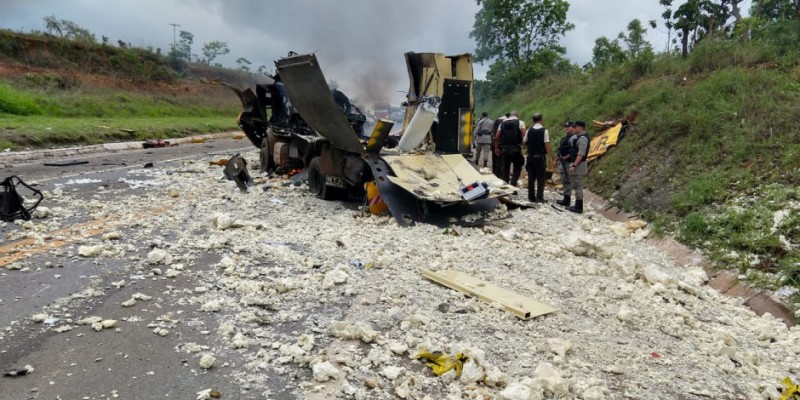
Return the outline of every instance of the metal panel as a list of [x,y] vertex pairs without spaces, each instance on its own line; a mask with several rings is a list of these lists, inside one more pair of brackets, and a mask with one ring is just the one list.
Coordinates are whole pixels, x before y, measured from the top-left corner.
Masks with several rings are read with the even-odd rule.
[[314,55],[293,56],[276,61],[276,67],[284,84],[292,104],[307,123],[318,133],[329,140],[338,148],[357,153],[361,153],[364,149],[342,110],[334,101],[331,91]]
[[460,149],[459,142],[460,110],[465,109],[471,109],[470,97],[472,85],[472,81],[465,81],[453,79],[445,79],[444,91],[439,109],[438,122],[433,129],[433,137],[437,152],[444,153],[459,153]]
[[469,109],[459,109],[458,145],[458,149],[460,153],[469,153],[471,147],[473,130],[473,111],[470,107]]
[[426,278],[445,286],[462,292],[470,296],[476,297],[489,304],[499,304],[507,311],[524,320],[530,319],[557,311],[554,307],[534,300],[511,291],[497,286],[459,271],[445,270],[436,272],[424,270],[422,274]]
[[409,226],[414,225],[416,221],[420,220],[422,216],[417,206],[417,199],[404,189],[393,184],[389,179],[389,173],[393,171],[388,164],[382,159],[375,155],[368,155],[363,158],[371,169],[381,197],[400,226]]
[[366,148],[366,152],[372,154],[378,154],[382,148],[384,144],[386,139],[390,132],[395,122],[389,120],[379,119],[371,135]]
[[442,156],[432,154],[428,155],[386,156],[382,158],[388,163],[395,175],[386,177],[393,183],[405,189],[419,199],[440,203],[450,203],[465,202],[460,191],[461,187],[477,182],[486,182],[490,190],[489,198],[494,198],[512,193],[519,190],[490,174],[485,175],[481,174],[459,154]]

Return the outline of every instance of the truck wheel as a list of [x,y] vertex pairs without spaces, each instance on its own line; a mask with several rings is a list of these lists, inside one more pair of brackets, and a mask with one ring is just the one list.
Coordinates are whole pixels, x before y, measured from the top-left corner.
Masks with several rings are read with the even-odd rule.
[[308,183],[310,192],[318,198],[325,200],[330,200],[335,198],[336,191],[335,188],[331,188],[326,185],[326,177],[322,172],[320,166],[320,157],[316,157],[311,160],[308,169]]

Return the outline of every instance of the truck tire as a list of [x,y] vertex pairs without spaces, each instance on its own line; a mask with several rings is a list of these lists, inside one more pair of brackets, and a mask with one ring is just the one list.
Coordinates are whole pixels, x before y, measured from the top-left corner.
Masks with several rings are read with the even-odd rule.
[[318,198],[325,200],[331,200],[336,198],[337,190],[326,185],[326,177],[322,172],[320,166],[320,157],[316,157],[311,160],[308,169],[308,183],[310,192]]

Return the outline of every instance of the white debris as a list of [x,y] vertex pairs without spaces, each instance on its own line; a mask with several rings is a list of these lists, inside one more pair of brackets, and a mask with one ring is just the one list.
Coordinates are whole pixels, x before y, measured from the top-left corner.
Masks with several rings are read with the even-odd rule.
[[209,369],[213,367],[216,361],[216,358],[212,355],[207,353],[202,355],[200,360],[199,362],[199,366],[204,369]]
[[165,263],[168,256],[167,252],[159,248],[155,248],[149,252],[147,256],[146,260],[148,264],[160,264]]
[[124,307],[131,307],[136,304],[136,300],[132,298],[132,299],[127,300],[120,303],[121,306]]
[[148,301],[152,299],[152,297],[141,293],[137,293],[132,296],[132,299],[137,300]]
[[405,370],[405,368],[396,366],[389,365],[391,366],[387,366],[382,369],[381,374],[390,380],[396,380]]
[[324,288],[329,288],[335,285],[346,283],[348,278],[348,274],[344,271],[340,270],[335,270],[330,272],[326,273],[322,284]]
[[212,218],[212,226],[220,230],[224,230],[229,228],[234,225],[235,219],[229,215],[221,213],[216,213]]
[[49,318],[49,315],[44,313],[39,313],[41,314],[36,314],[30,317],[31,321],[39,323],[45,322],[44,321]]
[[354,323],[341,321],[337,321],[330,325],[330,331],[332,335],[338,338],[348,340],[359,339],[367,343],[374,341],[379,336],[379,332],[374,330],[367,322],[359,321]]
[[319,382],[324,382],[330,379],[336,379],[339,377],[340,371],[328,361],[312,364],[312,368],[314,379]]
[[83,257],[91,258],[100,255],[103,249],[101,245],[85,245],[78,248],[78,254]]
[[562,377],[561,373],[550,363],[543,362],[538,365],[534,372],[534,382],[543,389],[545,393],[556,396],[565,396],[570,393],[566,383]]

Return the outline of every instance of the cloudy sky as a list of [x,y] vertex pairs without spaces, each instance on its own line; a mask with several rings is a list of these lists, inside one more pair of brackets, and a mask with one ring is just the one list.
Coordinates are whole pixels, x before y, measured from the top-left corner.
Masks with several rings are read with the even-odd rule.
[[[113,44],[120,39],[135,46],[161,48],[166,52],[173,39],[173,23],[182,25],[177,29],[193,32],[195,39],[194,52],[198,53],[204,43],[215,40],[228,42],[231,53],[219,61],[231,67],[239,56],[250,60],[254,69],[261,65],[274,69],[273,61],[291,50],[299,53],[316,52],[326,77],[339,83],[346,93],[367,103],[380,98],[399,104],[408,85],[403,53],[408,51],[454,53],[474,52],[475,44],[469,36],[478,7],[474,0],[108,0],[0,0],[0,27],[18,30],[44,29],[42,18],[49,15],[75,22],[100,36],[108,36]],[[660,21],[663,9],[656,0],[571,0],[568,18],[576,27],[563,40],[569,59],[580,66],[590,61],[594,40],[600,36],[616,37],[634,17],[646,22],[653,19]],[[666,47],[666,33],[650,30],[648,36],[657,51]],[[477,77],[483,77],[489,65],[475,64]],[[750,8],[748,1],[742,12]]]

